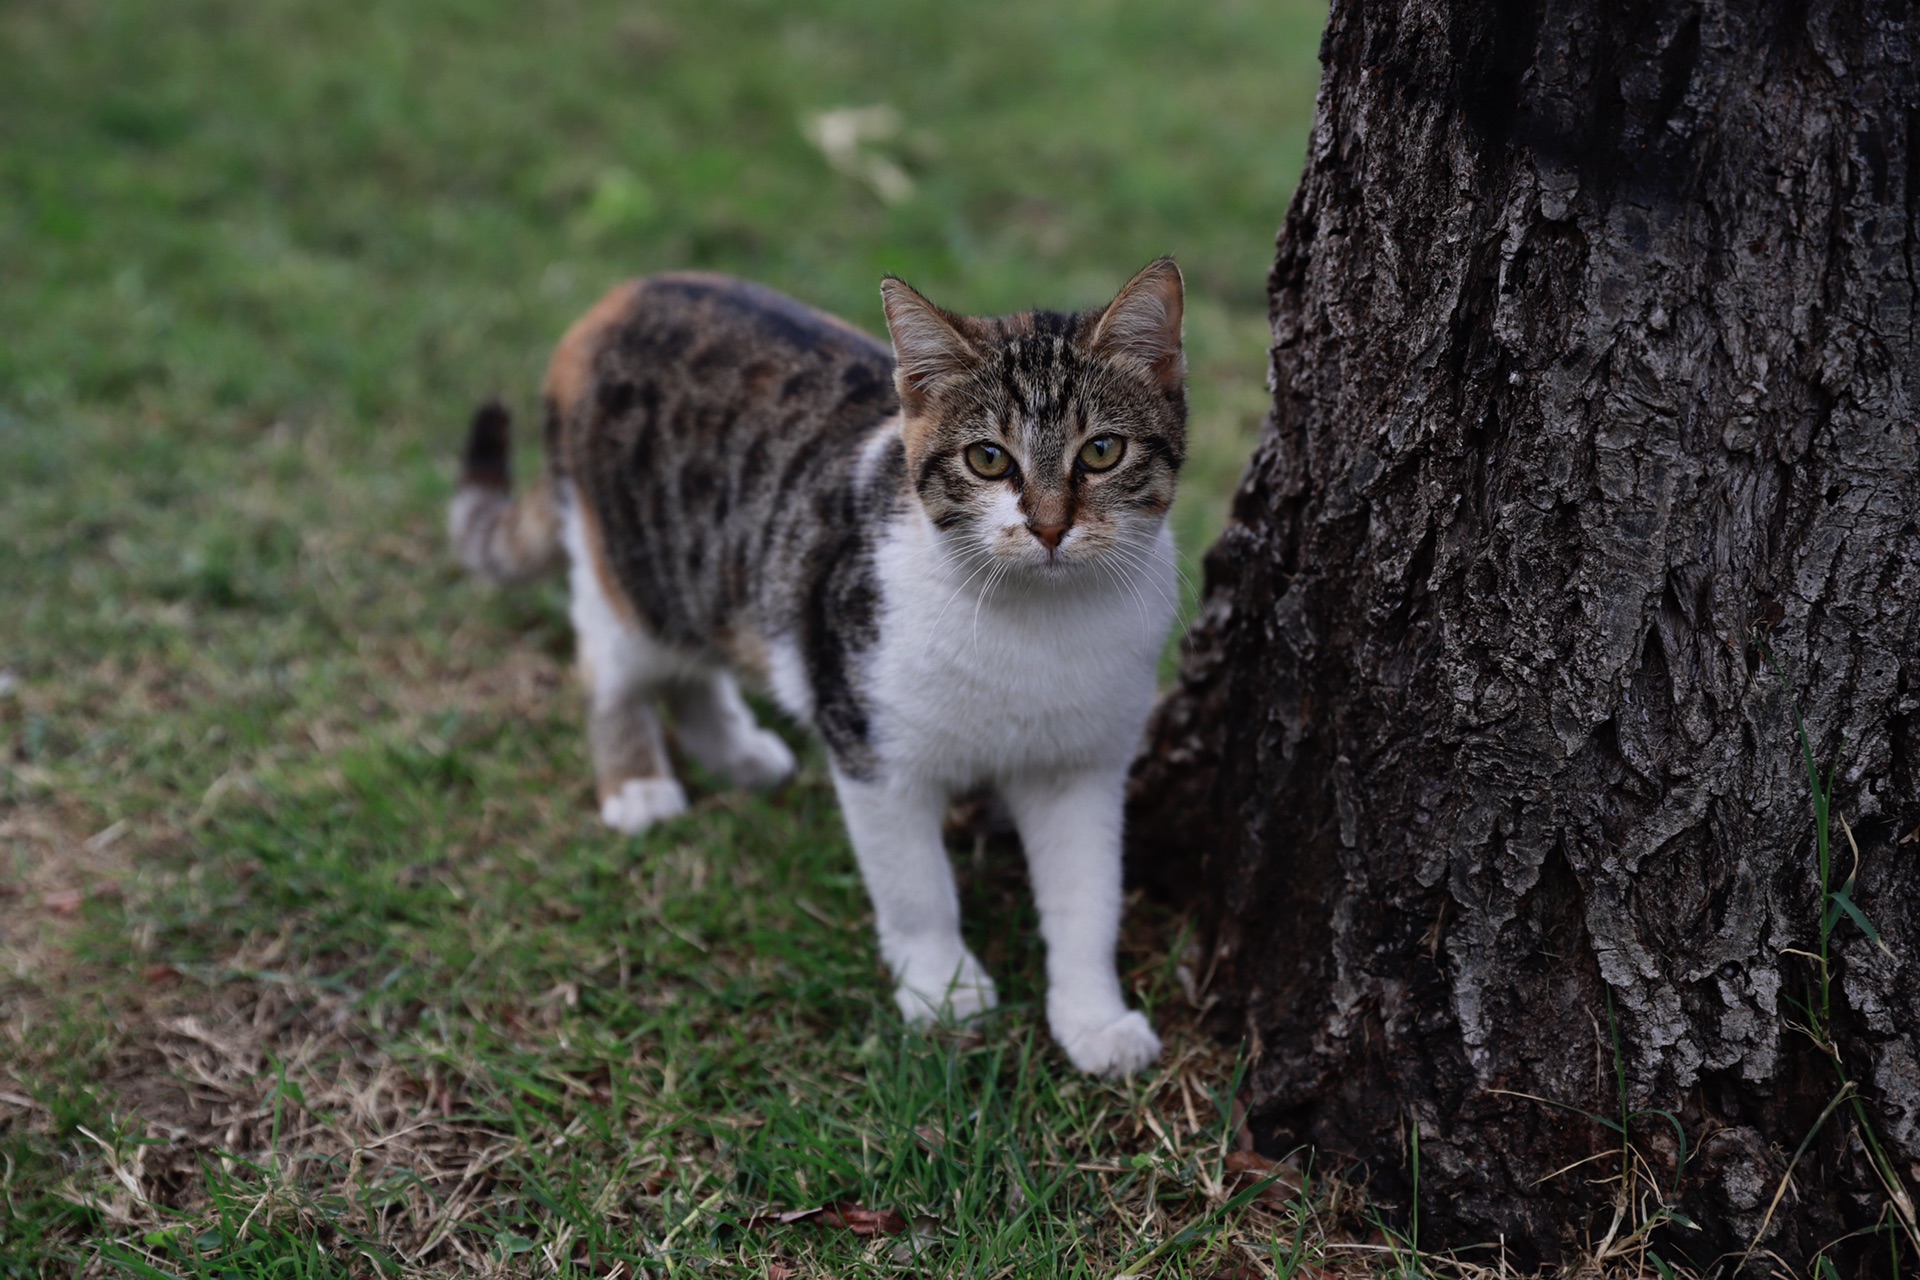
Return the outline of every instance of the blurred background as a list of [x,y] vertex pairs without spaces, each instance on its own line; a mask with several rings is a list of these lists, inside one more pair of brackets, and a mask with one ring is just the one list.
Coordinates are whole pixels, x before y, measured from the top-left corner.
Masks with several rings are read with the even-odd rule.
[[431,506],[470,404],[495,391],[527,408],[548,348],[569,320],[619,278],[693,266],[755,277],[879,332],[878,278],[898,272],[952,309],[981,312],[1097,304],[1150,257],[1173,252],[1188,275],[1198,453],[1180,528],[1191,551],[1203,543],[1263,406],[1265,274],[1309,126],[1323,5],[1313,2],[859,3],[366,3],[63,0],[0,8],[0,388],[6,471],[38,490],[110,439],[118,465],[78,501],[221,506],[261,434],[326,432],[344,469],[378,460],[360,508],[383,525]]
[[[692,774],[695,812],[645,842],[614,840],[595,822],[560,583],[490,594],[461,576],[444,548],[443,509],[470,409],[496,393],[519,411],[522,476],[535,466],[534,393],[550,347],[572,318],[620,278],[685,266],[752,276],[882,334],[877,282],[894,271],[956,311],[1098,305],[1150,258],[1172,252],[1187,273],[1193,448],[1175,523],[1194,580],[1265,410],[1266,274],[1310,125],[1323,5],[1316,0],[622,1],[0,0],[0,1151],[7,1169],[0,1275],[54,1273],[107,1236],[168,1265],[266,1238],[307,1249],[320,1220],[436,1262],[559,1235],[615,1251],[688,1215],[812,1203],[825,1187],[886,1204],[967,1204],[1010,1234],[974,1237],[982,1276],[1039,1248],[1000,1151],[1014,1128],[932,1164],[901,1134],[943,1096],[964,1115],[1003,1086],[1020,1132],[1057,1133],[1078,1155],[1144,1132],[1129,1093],[1060,1084],[1032,1010],[1041,959],[1017,864],[961,865],[971,940],[1000,980],[1010,1031],[964,1050],[899,1036],[865,926],[866,906],[817,755],[781,797],[748,800]],[[1178,924],[1146,919],[1123,946],[1137,1000],[1177,1002]],[[1221,1057],[1162,1018],[1182,1070],[1165,1125],[1178,1136]],[[248,1211],[288,1168],[369,1208]],[[451,1197],[500,1131],[523,1139],[451,1226]],[[1058,1206],[1103,1206],[1109,1173],[1087,1172]],[[662,1189],[646,1161],[697,1161],[701,1173]],[[400,1138],[428,1106],[454,1127]],[[631,1171],[633,1201],[617,1199],[608,1169]],[[281,1128],[281,1098],[316,1120]],[[1016,1080],[998,1046],[1023,1042]]]

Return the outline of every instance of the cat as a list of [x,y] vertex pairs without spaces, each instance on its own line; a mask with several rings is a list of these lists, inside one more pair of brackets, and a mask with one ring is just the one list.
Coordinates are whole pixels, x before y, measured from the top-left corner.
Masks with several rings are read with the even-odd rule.
[[843,321],[754,283],[708,274],[663,274],[614,288],[565,333],[544,383],[546,476],[517,499],[509,482],[509,415],[495,402],[476,412],[448,522],[459,558],[493,582],[522,580],[565,557],[602,821],[632,834],[687,808],[662,741],[661,710],[692,757],[741,786],[773,787],[795,770],[783,739],[758,724],[734,678],[744,675],[821,736],[901,1013],[913,1025],[993,1007],[995,984],[964,943],[941,823],[950,797],[985,784],[1004,800],[1022,837],[1045,945],[1049,1030],[1076,1068],[1105,1076],[1136,1073],[1158,1058],[1161,1044],[1144,1015],[1127,1007],[1114,962],[1122,903],[1121,848],[1124,783],[1155,693],[1158,660],[1175,614],[1175,558],[1166,519],[1185,452],[1184,290],[1177,265],[1165,258],[1146,266],[1102,309],[975,319],[946,312],[891,275],[880,286],[892,349]]

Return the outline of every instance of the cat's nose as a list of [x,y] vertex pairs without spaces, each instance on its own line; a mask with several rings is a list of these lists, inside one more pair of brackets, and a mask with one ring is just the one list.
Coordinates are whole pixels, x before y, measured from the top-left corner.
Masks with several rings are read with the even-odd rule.
[[1059,544],[1070,527],[1067,523],[1037,523],[1029,522],[1027,526],[1030,532],[1045,545],[1049,551],[1057,550]]

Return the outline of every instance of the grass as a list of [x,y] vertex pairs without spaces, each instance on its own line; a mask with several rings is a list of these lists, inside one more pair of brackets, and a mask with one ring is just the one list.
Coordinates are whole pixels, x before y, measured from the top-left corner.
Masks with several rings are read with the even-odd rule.
[[[525,410],[554,336],[614,279],[684,265],[752,275],[877,329],[877,279],[892,270],[959,310],[1092,304],[1158,253],[1175,251],[1189,275],[1195,447],[1176,524],[1190,555],[1211,539],[1264,407],[1265,266],[1307,136],[1321,9],[1313,3],[827,4],[316,4],[68,0],[0,14],[0,762],[0,1275],[833,1275],[1298,1275],[1371,1254],[1350,1196],[1332,1176],[1304,1185],[1238,1148],[1234,1057],[1199,1033],[1178,974],[1182,923],[1137,903],[1122,950],[1128,981],[1170,1040],[1160,1072],[1125,1086],[1074,1077],[1040,1027],[1038,946],[1015,855],[960,858],[971,940],[999,977],[1009,1009],[968,1034],[907,1036],[889,1008],[859,886],[818,755],[782,795],[748,800],[694,775],[695,811],[640,841],[613,838],[594,821],[559,586],[488,595],[455,573],[440,542],[451,457],[470,405],[497,391]],[[814,140],[822,112],[885,104],[898,123],[835,164]],[[851,1211],[782,1223],[779,1215],[838,1203],[891,1215],[869,1236]]]
[[[1322,1277],[1330,1273],[1489,1275],[1373,1222],[1337,1170],[1266,1161],[1246,1149],[1234,1104],[1242,1061],[1200,1032],[1180,919],[1135,902],[1122,967],[1170,1045],[1157,1073],[1126,1085],[1077,1078],[1047,1041],[1037,1010],[1041,958],[1015,852],[958,857],[971,941],[999,979],[1007,1010],[971,1031],[908,1036],[889,1006],[859,885],[818,754],[780,796],[747,799],[693,773],[694,812],[640,841],[614,838],[595,821],[559,585],[489,595],[455,573],[441,543],[452,456],[473,403],[499,392],[523,413],[555,335],[615,279],[686,265],[759,278],[878,330],[877,279],[893,270],[958,310],[1094,304],[1158,253],[1176,252],[1189,278],[1194,448],[1174,522],[1190,557],[1216,532],[1265,407],[1265,272],[1311,119],[1321,5],[1073,0],[1057,4],[502,3],[62,0],[0,11],[0,749],[0,1276],[673,1275]],[[1619,1211],[1593,1265],[1675,1279],[1647,1242],[1670,1210],[1633,1133],[1673,1119],[1619,1100]],[[1876,1145],[1832,1040],[1828,938],[1865,922],[1834,865],[1827,791],[1811,759],[1821,913],[1803,1021],[1842,1073],[1834,1100]],[[1878,1152],[1894,1271],[1920,1244],[1902,1185]],[[823,119],[867,129],[853,151],[835,151]]]
[[[1803,1021],[1796,1027],[1833,1066],[1839,1088],[1795,1151],[1765,1216],[1769,1223],[1780,1206],[1795,1167],[1822,1128],[1843,1103],[1849,1103],[1855,1126],[1854,1134],[1886,1196],[1880,1221],[1872,1233],[1885,1235],[1889,1247],[1890,1274],[1900,1275],[1903,1238],[1914,1256],[1920,1256],[1920,1220],[1905,1182],[1884,1148],[1835,1035],[1832,1000],[1834,932],[1845,918],[1872,944],[1886,949],[1877,929],[1853,900],[1860,854],[1844,815],[1831,805],[1837,768],[1830,768],[1823,780],[1800,709],[1798,693],[1762,640],[1759,650],[1786,686],[1813,807],[1818,920],[1816,952],[1795,952],[1812,964],[1812,979],[1803,998],[1789,1001],[1800,1013]],[[1835,886],[1833,826],[1837,822],[1854,858],[1843,884]],[[1824,1251],[1814,1261],[1831,1275],[1832,1261]],[[1746,1251],[1751,1255],[1765,1233],[1765,1223]]]

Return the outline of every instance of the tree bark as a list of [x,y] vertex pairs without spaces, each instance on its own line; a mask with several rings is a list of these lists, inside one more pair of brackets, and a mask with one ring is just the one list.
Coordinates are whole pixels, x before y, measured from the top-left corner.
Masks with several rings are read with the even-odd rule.
[[[1133,786],[1133,868],[1140,878],[1197,892],[1211,985],[1252,1043],[1250,1122],[1264,1151],[1312,1143],[1321,1161],[1358,1160],[1379,1202],[1406,1224],[1417,1125],[1420,1246],[1494,1244],[1525,1266],[1589,1255],[1615,1222],[1623,1144],[1634,1154],[1616,1244],[1666,1204],[1680,1214],[1652,1237],[1663,1259],[1707,1265],[1753,1241],[1800,1269],[1846,1232],[1876,1228],[1831,1252],[1845,1275],[1893,1266],[1888,1196],[1864,1146],[1869,1126],[1910,1195],[1920,1173],[1920,418],[1915,273],[1920,237],[1920,10],[1897,1],[1335,0],[1307,169],[1281,232],[1271,278],[1273,411],[1218,544],[1178,688],[1162,706]],[[1884,949],[1834,906],[1830,1019],[1819,1014],[1820,885],[1811,790],[1795,726],[1795,703],[1860,853],[1852,901],[1879,930]],[[1832,891],[1855,863],[1836,818]],[[1623,1076],[1630,1141],[1579,1112],[1619,1120]],[[1821,1121],[1845,1074],[1862,1092]],[[1775,1209],[1796,1146],[1812,1135]]]

